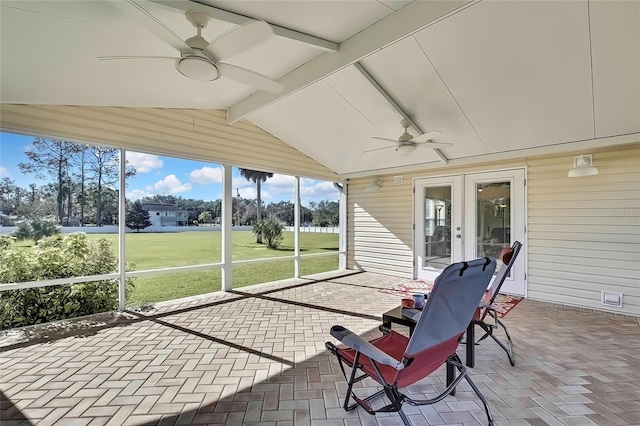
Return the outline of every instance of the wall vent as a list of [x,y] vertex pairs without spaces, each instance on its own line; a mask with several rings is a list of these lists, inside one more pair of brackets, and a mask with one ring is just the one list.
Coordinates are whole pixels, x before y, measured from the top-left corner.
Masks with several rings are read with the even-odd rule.
[[403,183],[403,176],[394,176],[394,185],[402,185]]
[[623,307],[622,303],[623,295],[622,293],[618,293],[605,291],[601,291],[601,304],[610,307],[622,308]]

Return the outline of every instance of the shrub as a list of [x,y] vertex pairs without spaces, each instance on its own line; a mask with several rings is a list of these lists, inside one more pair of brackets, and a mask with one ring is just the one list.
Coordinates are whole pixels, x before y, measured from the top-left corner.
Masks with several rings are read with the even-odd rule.
[[53,235],[60,234],[60,228],[53,222],[37,218],[30,221],[26,221],[19,224],[17,229],[12,235],[19,241],[31,239],[37,244],[41,239]]
[[4,234],[0,236],[0,250],[8,249],[16,240],[15,236]]
[[[0,245],[0,282],[4,283],[42,280],[111,273],[117,271],[118,262],[117,257],[111,249],[111,243],[104,238],[92,243],[84,233],[75,233],[64,236],[53,236],[42,239],[32,250],[13,249],[11,245]],[[118,308],[118,280],[105,280],[95,282],[50,286],[0,292],[0,329],[17,327],[115,310]],[[127,278],[126,283],[126,295],[130,294],[134,287],[134,278]]]
[[268,248],[273,249],[277,249],[281,243],[284,237],[283,233],[284,229],[284,225],[282,221],[278,218],[274,216],[270,216],[269,218],[261,222],[262,235],[266,243]]

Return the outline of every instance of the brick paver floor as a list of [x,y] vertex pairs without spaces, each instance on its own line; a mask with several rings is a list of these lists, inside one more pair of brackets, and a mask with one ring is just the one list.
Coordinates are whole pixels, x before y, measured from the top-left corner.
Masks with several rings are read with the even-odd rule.
[[[346,387],[335,360],[324,348],[331,326],[339,323],[366,337],[377,336],[381,313],[399,304],[398,297],[379,292],[405,280],[371,273],[360,273],[317,281],[299,280],[247,288],[209,298],[165,305],[154,310],[129,313],[131,320],[75,335],[2,348],[0,377],[1,425],[148,425],[226,424],[344,426],[402,424],[397,414],[371,416],[360,409],[347,413],[339,406]],[[489,401],[498,425],[640,425],[640,326],[638,319],[576,310],[523,300],[505,319],[514,340],[517,366],[511,367],[504,353],[490,340],[477,347],[476,365],[471,374]],[[414,425],[477,425],[486,422],[478,400],[465,382],[455,394],[432,406],[404,408]],[[433,396],[444,384],[444,370],[406,389],[411,396]],[[375,383],[365,380],[360,386],[373,389]]]

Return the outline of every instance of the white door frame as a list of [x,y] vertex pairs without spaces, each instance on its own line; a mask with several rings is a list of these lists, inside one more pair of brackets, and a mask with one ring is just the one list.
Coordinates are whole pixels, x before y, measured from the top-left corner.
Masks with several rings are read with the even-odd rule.
[[414,277],[432,280],[442,271],[434,268],[423,268],[425,255],[425,240],[421,236],[426,235],[426,225],[423,196],[424,188],[452,185],[452,192],[451,197],[453,205],[451,223],[451,236],[452,262],[476,258],[476,225],[477,221],[476,196],[476,184],[485,182],[506,181],[511,182],[511,207],[514,211],[510,216],[511,241],[519,240],[524,246],[513,266],[510,276],[504,283],[502,292],[527,296],[526,264],[526,169],[522,167],[490,171],[413,179],[414,188],[413,205],[415,229],[413,237],[414,247]]

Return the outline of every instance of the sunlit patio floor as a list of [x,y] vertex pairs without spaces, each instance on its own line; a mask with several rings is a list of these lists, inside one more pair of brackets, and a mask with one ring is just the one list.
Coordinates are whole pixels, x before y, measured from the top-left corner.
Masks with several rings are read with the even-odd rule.
[[[16,344],[2,348],[0,378],[2,426],[30,424],[91,425],[201,424],[312,425],[402,425],[398,414],[371,416],[361,409],[345,413],[340,404],[346,387],[334,358],[324,350],[331,326],[339,323],[367,337],[377,336],[381,313],[399,304],[399,297],[379,292],[406,280],[367,272],[318,280],[295,280],[241,289],[233,292],[129,314],[127,320],[68,336],[51,337],[48,341]],[[492,340],[477,346],[476,365],[471,375],[488,399],[498,425],[640,425],[640,325],[637,318],[590,312],[524,300],[505,319],[514,340],[517,366],[511,367],[505,355]],[[404,408],[414,425],[486,425],[480,402],[465,382],[456,394],[433,406]],[[444,385],[444,370],[405,390],[413,396],[432,395]]]

